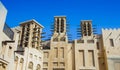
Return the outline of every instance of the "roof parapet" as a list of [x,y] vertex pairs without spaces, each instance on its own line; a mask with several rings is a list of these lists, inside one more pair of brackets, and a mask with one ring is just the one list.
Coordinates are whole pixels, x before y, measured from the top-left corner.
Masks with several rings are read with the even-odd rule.
[[34,19],[30,20],[28,20],[20,23],[20,25],[25,24],[29,22],[34,22],[40,26],[40,27],[44,28],[44,26],[42,25]]

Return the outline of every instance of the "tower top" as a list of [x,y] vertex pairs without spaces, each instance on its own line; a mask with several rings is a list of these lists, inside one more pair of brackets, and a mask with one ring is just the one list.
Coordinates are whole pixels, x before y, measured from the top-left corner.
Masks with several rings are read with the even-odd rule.
[[54,16],[54,18],[66,18],[66,16]]
[[54,31],[52,39],[54,41],[67,41],[66,30],[66,16],[54,16]]
[[24,25],[30,23],[31,22],[35,23],[42,28],[44,28],[44,26],[43,26],[34,19],[30,20],[28,20],[20,23],[20,25]]
[[94,36],[93,35],[92,22],[92,20],[82,20],[81,23],[81,29],[82,37],[90,36]]

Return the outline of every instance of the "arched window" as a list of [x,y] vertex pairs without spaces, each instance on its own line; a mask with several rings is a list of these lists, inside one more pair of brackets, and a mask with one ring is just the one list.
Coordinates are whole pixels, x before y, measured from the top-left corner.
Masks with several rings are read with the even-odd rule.
[[5,62],[0,62],[0,70],[6,70],[7,64],[3,63]]
[[24,60],[22,57],[20,60],[20,70],[23,70],[23,66]]
[[32,52],[31,54],[30,52],[30,58],[34,57],[33,56]]
[[17,70],[18,62],[19,59],[17,55],[15,58],[14,64],[15,62],[15,70]]
[[13,47],[9,46],[8,55],[8,57],[11,57],[12,52],[12,48]]
[[29,62],[28,68],[29,70],[33,70],[33,63],[31,62]]
[[37,68],[36,70],[40,70],[41,66],[40,68],[40,63],[39,65],[38,63]]

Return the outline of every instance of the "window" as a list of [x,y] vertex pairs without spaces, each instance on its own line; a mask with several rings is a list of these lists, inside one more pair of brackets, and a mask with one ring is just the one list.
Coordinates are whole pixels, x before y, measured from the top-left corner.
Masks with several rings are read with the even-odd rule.
[[66,70],[63,68],[53,68],[53,70]]
[[30,62],[29,63],[28,69],[33,70],[33,64],[34,63]]
[[41,61],[41,57],[39,57],[40,62]]
[[64,19],[62,17],[61,22],[61,33],[65,32],[64,31]]
[[79,59],[78,62],[80,66],[85,66],[85,61],[84,50],[79,50],[78,53],[79,51],[79,56],[78,54]]
[[43,66],[45,67],[49,65],[48,64],[47,62],[43,62]]
[[36,70],[40,70],[41,66],[40,68],[40,63],[39,65],[38,63],[37,68]]
[[34,57],[37,61],[37,55],[34,55]]
[[88,50],[88,54],[89,58],[88,61],[89,59],[89,66],[93,66],[94,68],[95,64],[94,60],[95,62],[94,57],[94,51],[92,50]]
[[57,33],[59,33],[59,18],[57,18]]
[[43,70],[49,70],[47,68],[43,68]]
[[57,58],[58,56],[58,48],[55,47],[54,50],[54,57]]
[[97,48],[99,51],[99,42],[96,42]]
[[24,60],[22,57],[20,60],[20,66],[19,64],[20,68],[19,70],[23,70],[23,66]]
[[60,62],[60,66],[65,66],[65,63],[64,62]]
[[54,67],[55,66],[58,66],[58,62],[53,62]]
[[15,70],[17,70],[18,62],[19,59],[16,55],[15,60],[14,64],[15,62]]
[[44,52],[44,58],[48,58],[49,57],[49,53],[48,52]]
[[12,53],[12,48],[13,47],[9,46],[8,55],[8,57],[11,57]]
[[0,62],[0,70],[7,70],[7,64],[3,63],[5,62]]
[[114,47],[114,44],[113,39],[110,39],[110,46]]
[[30,58],[34,57],[33,56],[31,52],[30,54]]
[[64,58],[64,48],[62,46],[60,49],[61,54],[60,55],[61,58]]
[[88,36],[91,36],[92,31],[91,30],[91,25],[92,24],[88,23]]

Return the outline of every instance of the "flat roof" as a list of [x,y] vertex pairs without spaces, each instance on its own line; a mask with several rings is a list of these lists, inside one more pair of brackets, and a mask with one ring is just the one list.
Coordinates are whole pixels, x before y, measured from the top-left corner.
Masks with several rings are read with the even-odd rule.
[[93,21],[91,20],[81,20],[81,22],[84,21]]
[[20,23],[20,25],[25,24],[29,22],[34,22],[40,26],[40,27],[44,28],[44,26],[39,23],[34,19],[30,20],[28,20]]
[[54,16],[54,18],[58,17],[62,17],[66,18],[67,17],[63,15],[61,16]]

